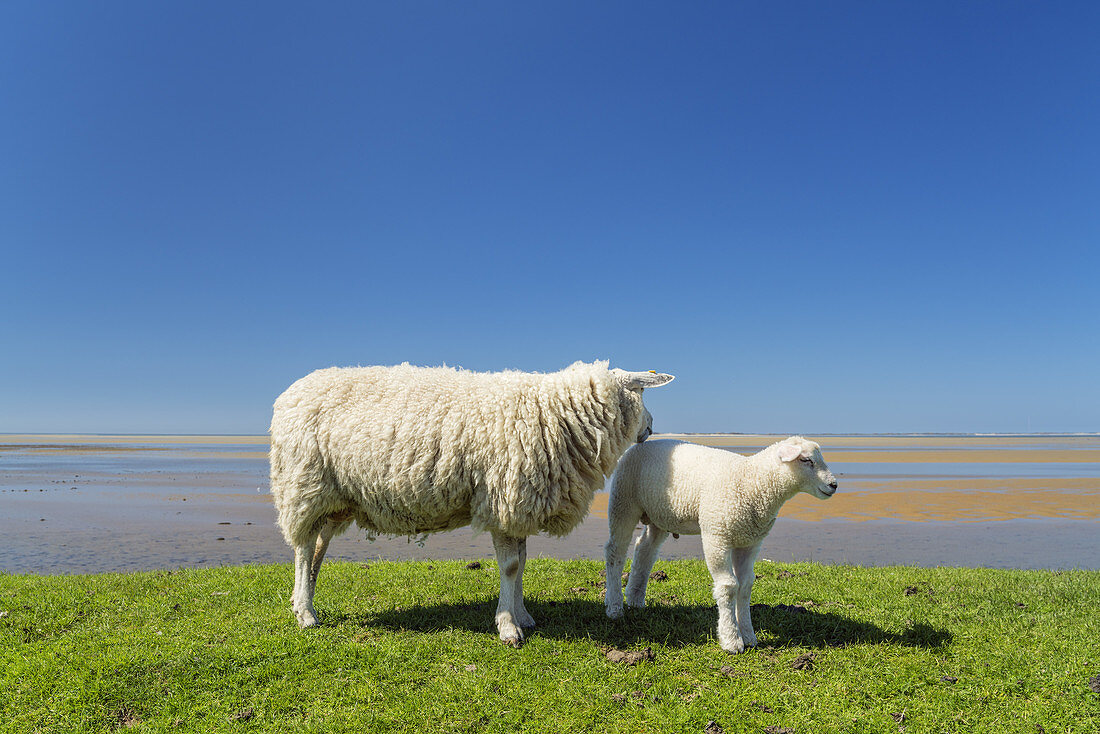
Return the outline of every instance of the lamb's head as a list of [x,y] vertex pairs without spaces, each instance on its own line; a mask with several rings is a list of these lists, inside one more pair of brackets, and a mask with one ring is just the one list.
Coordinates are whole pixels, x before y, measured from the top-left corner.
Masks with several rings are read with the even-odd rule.
[[630,406],[630,414],[641,415],[637,431],[636,442],[641,443],[653,433],[652,416],[642,403],[642,394],[644,389],[648,387],[659,387],[672,381],[674,376],[653,371],[643,372],[630,372],[618,369],[611,369],[610,373],[615,376],[621,386],[619,398]]
[[819,444],[805,439],[800,436],[793,436],[777,444],[777,454],[779,459],[793,474],[798,490],[822,499],[827,499],[836,492],[838,484],[834,475],[829,469],[821,453]]

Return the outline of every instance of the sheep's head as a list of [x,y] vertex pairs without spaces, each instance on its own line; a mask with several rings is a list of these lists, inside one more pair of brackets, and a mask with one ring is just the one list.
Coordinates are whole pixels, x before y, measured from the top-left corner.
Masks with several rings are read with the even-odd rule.
[[836,492],[838,485],[836,478],[829,469],[821,453],[819,444],[805,439],[799,436],[792,436],[778,444],[777,452],[779,459],[795,473],[799,491],[805,492],[821,499],[828,499]]
[[644,389],[648,387],[659,387],[672,381],[674,376],[653,371],[643,372],[630,372],[618,369],[609,370],[616,377],[623,389],[621,391],[622,399],[632,403],[636,402],[636,408],[640,408],[640,418],[636,440],[640,444],[653,433],[652,426],[652,416],[642,403],[642,394]]

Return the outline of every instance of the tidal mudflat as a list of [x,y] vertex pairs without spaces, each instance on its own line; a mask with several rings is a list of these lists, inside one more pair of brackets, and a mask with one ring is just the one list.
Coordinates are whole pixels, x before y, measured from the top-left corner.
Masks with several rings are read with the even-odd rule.
[[[1044,435],[1036,436],[815,436],[840,482],[840,492],[828,502],[800,496],[786,505],[761,554],[773,560],[810,560],[864,565],[981,566],[1004,568],[1100,568],[1100,435]],[[291,553],[279,535],[267,490],[267,438],[262,436],[118,436],[0,435],[0,535],[6,539],[0,570],[17,573],[79,573],[288,561]],[[465,529],[429,537],[422,547],[406,538],[369,539],[354,530],[333,542],[329,556],[353,561],[374,558],[485,558],[493,555],[490,537]],[[531,554],[567,558],[601,558],[606,535],[606,493],[596,496],[589,518],[567,538],[531,538]],[[748,454],[778,439],[775,435],[694,435],[677,437]],[[699,538],[684,536],[664,544],[662,558],[699,557]]]

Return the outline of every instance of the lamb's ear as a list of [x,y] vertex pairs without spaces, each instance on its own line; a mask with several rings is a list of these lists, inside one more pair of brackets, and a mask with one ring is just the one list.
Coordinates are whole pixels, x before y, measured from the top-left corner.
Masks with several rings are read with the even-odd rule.
[[778,455],[782,462],[789,462],[794,460],[800,456],[802,451],[802,447],[796,444],[784,442],[779,444],[778,449]]
[[625,386],[632,389],[639,388],[649,388],[662,386],[670,382],[675,379],[673,375],[649,371],[647,372],[623,372],[622,376]]

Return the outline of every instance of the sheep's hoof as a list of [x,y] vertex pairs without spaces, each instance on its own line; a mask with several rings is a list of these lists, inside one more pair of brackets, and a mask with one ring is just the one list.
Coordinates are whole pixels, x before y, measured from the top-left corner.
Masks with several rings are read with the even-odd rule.
[[314,627],[318,625],[318,620],[314,613],[310,610],[303,610],[295,612],[299,626],[304,629]]
[[606,614],[608,618],[613,619],[618,619],[622,618],[624,613],[622,607],[618,608],[606,608]]

